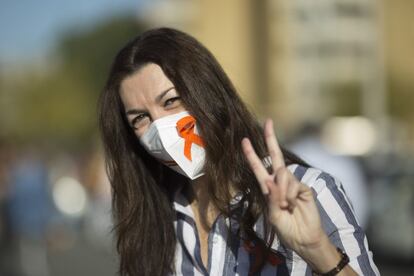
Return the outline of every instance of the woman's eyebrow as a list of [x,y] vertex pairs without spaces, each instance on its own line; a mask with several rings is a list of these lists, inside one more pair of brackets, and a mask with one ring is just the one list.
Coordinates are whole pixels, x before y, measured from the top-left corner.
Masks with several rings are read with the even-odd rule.
[[[175,86],[171,87],[162,92],[157,96],[156,95],[155,102],[158,103],[159,103],[166,94],[170,91],[176,87],[173,87]],[[146,112],[145,110],[137,109],[131,109],[127,111],[126,110],[126,115],[132,115],[144,113]]]
[[143,113],[147,112],[145,110],[135,109],[131,109],[125,112],[127,116],[128,115],[134,115]]
[[175,88],[176,87],[171,87],[162,92],[155,98],[155,102],[158,103],[159,103],[166,94],[171,90]]

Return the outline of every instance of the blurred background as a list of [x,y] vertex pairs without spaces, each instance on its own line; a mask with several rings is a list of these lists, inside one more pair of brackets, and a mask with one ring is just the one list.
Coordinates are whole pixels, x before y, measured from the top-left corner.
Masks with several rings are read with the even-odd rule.
[[111,231],[110,188],[104,171],[102,150],[97,129],[96,101],[104,84],[112,59],[123,44],[146,29],[162,26],[174,27],[189,33],[206,45],[221,63],[250,109],[262,120],[266,117],[273,117],[279,141],[311,164],[338,177],[352,201],[359,222],[366,229],[375,260],[383,275],[414,275],[414,51],[414,2],[410,0],[191,0],[82,0],[62,1],[0,0],[0,275],[14,276],[39,275],[115,275],[118,263]]

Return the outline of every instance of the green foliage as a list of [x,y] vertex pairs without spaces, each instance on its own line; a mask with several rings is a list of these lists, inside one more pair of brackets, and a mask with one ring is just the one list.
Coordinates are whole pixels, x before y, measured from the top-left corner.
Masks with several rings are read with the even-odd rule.
[[135,18],[128,17],[116,18],[111,21],[102,24],[90,30],[84,31],[73,30],[66,33],[62,38],[57,50],[64,62],[64,66],[70,71],[77,72],[79,76],[83,78],[83,81],[90,83],[97,94],[104,84],[111,62],[120,48],[144,29],[143,24],[138,22]]
[[65,33],[60,40],[51,59],[46,64],[47,69],[39,73],[39,69],[27,68],[7,80],[8,85],[3,84],[0,93],[1,105],[0,116],[3,127],[0,131],[0,138],[26,143],[40,142],[58,146],[62,148],[83,150],[96,142],[97,132],[96,117],[97,119],[96,106],[98,97],[102,89],[109,70],[110,64],[119,49],[128,41],[145,28],[133,18],[125,17],[102,23],[90,29],[82,31],[74,30]]

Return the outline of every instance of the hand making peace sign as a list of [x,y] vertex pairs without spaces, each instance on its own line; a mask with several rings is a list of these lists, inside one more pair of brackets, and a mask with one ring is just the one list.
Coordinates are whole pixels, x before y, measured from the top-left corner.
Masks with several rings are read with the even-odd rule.
[[310,247],[318,246],[322,241],[326,241],[327,237],[321,226],[320,217],[313,195],[312,191],[309,187],[297,180],[285,165],[284,158],[274,133],[272,120],[268,119],[265,124],[264,131],[267,147],[272,161],[273,173],[269,174],[265,167],[253,148],[251,143],[247,137],[242,140],[242,147],[245,155],[260,185],[263,194],[267,197],[270,223],[274,226],[276,233],[283,243],[295,251],[300,255]]
[[[269,174],[265,167],[253,148],[248,138],[242,139],[242,147],[248,161],[258,181],[264,195],[267,197],[270,222],[274,228],[278,237],[284,245],[292,249],[298,254],[317,271],[324,272],[328,271],[338,263],[339,258],[338,253],[321,226],[321,220],[318,209],[316,205],[312,190],[306,185],[297,180],[296,178],[285,165],[284,158],[274,133],[272,120],[268,119],[265,124],[264,133],[267,146],[272,162],[273,173]],[[337,275],[357,275],[355,271],[348,265]]]

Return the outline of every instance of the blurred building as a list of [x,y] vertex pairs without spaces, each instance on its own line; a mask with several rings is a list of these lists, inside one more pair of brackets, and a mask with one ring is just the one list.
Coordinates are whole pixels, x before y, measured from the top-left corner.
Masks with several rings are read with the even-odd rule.
[[302,0],[294,1],[269,1],[269,34],[270,40],[269,61],[270,91],[280,91],[280,93],[269,93],[270,98],[268,110],[278,118],[290,117],[299,123],[309,119],[316,120],[322,120],[334,115],[363,115],[373,119],[385,116],[385,97],[383,69],[381,26],[380,6],[377,1],[366,0],[362,1],[337,0],[333,1],[320,0],[311,2]]
[[146,17],[156,26],[165,25],[178,27],[194,35],[211,50],[221,63],[228,74],[247,103],[261,115],[270,115],[278,119],[278,124],[288,131],[310,118],[318,120],[334,115],[362,115],[378,119],[386,115],[384,80],[384,64],[382,26],[382,6],[380,2],[371,0],[356,1],[342,0],[327,1],[319,0],[310,2],[305,0],[269,0],[265,1],[243,0],[218,1],[214,0],[176,0],[174,1],[159,1],[153,12],[147,13]]

